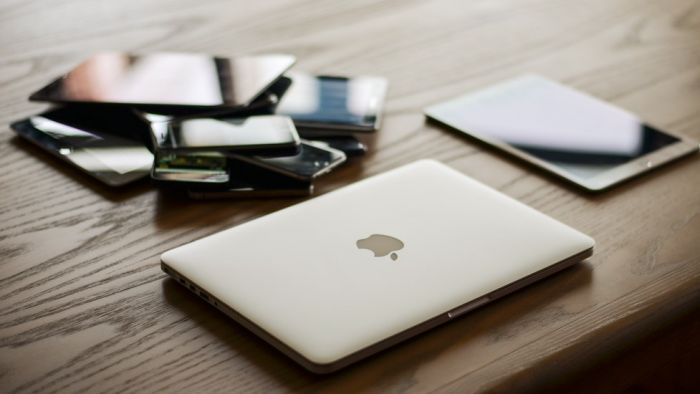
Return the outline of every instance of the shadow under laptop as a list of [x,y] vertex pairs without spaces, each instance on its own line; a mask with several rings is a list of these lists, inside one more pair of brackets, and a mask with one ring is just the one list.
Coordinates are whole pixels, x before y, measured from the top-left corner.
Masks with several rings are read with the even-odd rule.
[[306,370],[264,341],[171,279],[163,281],[163,290],[167,302],[181,311],[227,346],[244,359],[266,373],[287,390],[311,389],[315,391],[333,387],[333,392],[353,392],[393,387],[399,380],[405,386],[419,385],[418,371],[428,362],[450,352],[470,352],[469,348],[474,346],[473,357],[469,356],[461,362],[474,362],[473,370],[477,370],[487,363],[518,348],[518,341],[529,332],[545,335],[548,327],[555,327],[566,323],[577,311],[567,311],[561,301],[566,295],[575,291],[585,289],[592,281],[592,265],[588,260],[573,266],[445,324],[421,334],[339,371],[326,375],[316,375]]

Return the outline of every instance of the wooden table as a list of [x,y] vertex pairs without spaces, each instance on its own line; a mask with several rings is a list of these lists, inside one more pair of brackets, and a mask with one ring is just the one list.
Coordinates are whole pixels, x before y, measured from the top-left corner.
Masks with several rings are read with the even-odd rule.
[[[501,154],[424,121],[423,107],[519,74],[533,72],[559,80],[635,112],[653,124],[700,139],[700,2],[693,0],[552,0],[383,2],[241,1],[62,1],[4,0],[0,6],[0,235],[0,392],[94,392],[327,390],[332,391],[503,391],[550,388],[621,352],[700,307],[700,156],[688,158],[601,195],[588,195]],[[317,195],[420,158],[435,158],[596,238],[596,253],[589,261],[331,376],[312,375],[174,283],[159,270],[160,252],[296,203],[299,199],[194,202],[157,191],[147,181],[122,189],[109,189],[14,137],[7,124],[45,108],[27,101],[27,95],[90,54],[105,49],[139,51],[196,51],[220,54],[286,52],[298,56],[297,69],[323,73],[384,75],[391,81],[383,129],[368,141],[372,152],[327,176],[317,186]]]

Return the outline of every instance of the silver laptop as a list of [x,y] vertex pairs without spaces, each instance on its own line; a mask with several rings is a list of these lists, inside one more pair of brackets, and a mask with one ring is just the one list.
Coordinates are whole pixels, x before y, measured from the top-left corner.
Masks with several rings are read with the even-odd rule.
[[216,307],[311,371],[322,373],[334,371],[405,339],[443,323],[584,259],[592,254],[594,242],[591,238],[438,162],[425,160],[410,164],[166,252],[161,257],[164,271]]

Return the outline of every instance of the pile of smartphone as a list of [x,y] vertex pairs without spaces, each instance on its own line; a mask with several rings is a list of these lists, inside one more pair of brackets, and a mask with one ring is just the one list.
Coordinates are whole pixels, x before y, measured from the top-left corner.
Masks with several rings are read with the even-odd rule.
[[17,134],[110,186],[119,186],[150,176],[154,184],[165,189],[185,191],[190,197],[202,199],[254,196],[298,196],[312,193],[314,179],[330,172],[351,157],[363,155],[366,148],[353,134],[377,131],[387,87],[386,79],[376,77],[343,77],[321,76],[289,71],[296,59],[289,55],[262,55],[225,58],[199,54],[162,53],[145,55],[118,53],[101,53],[91,57],[72,70],[31,95],[29,100],[53,103],[54,107],[43,113],[15,122],[11,126]]

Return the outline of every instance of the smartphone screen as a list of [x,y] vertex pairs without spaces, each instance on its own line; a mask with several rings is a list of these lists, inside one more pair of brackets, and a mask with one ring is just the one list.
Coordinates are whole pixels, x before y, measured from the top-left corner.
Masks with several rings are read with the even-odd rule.
[[644,123],[631,113],[583,93],[538,76],[524,76],[426,109],[426,114],[431,118],[489,143],[506,144],[552,165],[576,179],[588,179],[596,177],[619,166],[678,142],[680,139]]
[[227,108],[246,106],[268,88],[288,69],[295,63],[295,57],[288,55],[263,55],[226,58],[194,53],[158,53],[143,55],[115,52],[106,52],[92,56],[72,70],[30,96],[30,100],[64,103],[102,103],[133,106],[146,109],[155,107],[164,108],[170,107]]
[[342,163],[346,160],[346,155],[341,151],[331,148],[315,145],[310,142],[302,140],[299,153],[291,156],[274,157],[252,156],[233,154],[230,156],[239,160],[257,165],[272,171],[278,172],[284,175],[303,180],[309,180],[328,172]]
[[378,128],[381,111],[387,88],[387,82],[384,78],[364,76],[354,77],[318,76],[297,72],[290,72],[285,75],[293,80],[291,87],[281,100],[277,108],[276,113],[291,116],[298,128],[328,130],[372,131]]
[[147,132],[147,126],[128,110],[113,109],[102,112],[98,115],[86,108],[63,107],[45,112],[14,123],[10,127],[23,138],[37,145],[55,156],[76,166],[101,181],[112,186],[119,186],[147,176],[153,164],[153,156],[140,138]]
[[244,118],[188,118],[182,119],[146,114],[146,118],[150,120],[150,126],[154,144],[160,151],[173,151],[216,150],[232,152],[255,151],[260,154],[291,154],[297,152],[300,141],[294,125],[289,117],[274,115],[255,116]]

